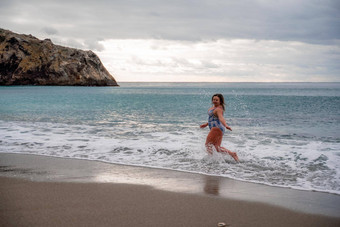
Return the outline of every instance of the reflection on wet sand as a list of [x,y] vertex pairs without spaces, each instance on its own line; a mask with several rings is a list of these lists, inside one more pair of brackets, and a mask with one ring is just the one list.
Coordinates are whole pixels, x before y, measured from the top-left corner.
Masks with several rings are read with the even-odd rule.
[[218,177],[209,176],[205,176],[205,180],[204,191],[206,194],[215,195],[219,195],[219,190],[220,178]]

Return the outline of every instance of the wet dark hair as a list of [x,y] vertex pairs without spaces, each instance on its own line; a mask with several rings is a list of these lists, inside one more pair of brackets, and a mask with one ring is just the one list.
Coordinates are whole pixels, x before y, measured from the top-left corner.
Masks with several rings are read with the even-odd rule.
[[213,102],[213,98],[216,96],[219,97],[220,101],[221,106],[222,104],[223,111],[225,111],[225,103],[224,98],[222,94],[215,94],[212,96],[212,100]]

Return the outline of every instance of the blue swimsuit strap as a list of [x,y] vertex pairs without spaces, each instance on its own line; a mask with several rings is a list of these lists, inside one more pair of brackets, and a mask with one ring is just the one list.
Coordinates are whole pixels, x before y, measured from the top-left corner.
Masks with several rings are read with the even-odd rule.
[[218,119],[218,116],[214,114],[213,112],[215,109],[220,108],[222,107],[216,107],[208,111],[213,113],[213,114],[213,116],[217,117]]

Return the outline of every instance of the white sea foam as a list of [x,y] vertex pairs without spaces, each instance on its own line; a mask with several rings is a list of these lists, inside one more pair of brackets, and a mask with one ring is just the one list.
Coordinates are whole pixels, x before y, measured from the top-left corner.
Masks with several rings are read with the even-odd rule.
[[190,127],[172,130],[168,126],[168,131],[160,130],[153,130],[153,126],[136,128],[118,124],[109,126],[105,125],[92,126],[88,125],[77,125],[43,122],[38,122],[0,121],[0,142],[1,152],[34,154],[102,161],[106,162],[169,169],[228,177],[240,180],[284,187],[331,192],[340,195],[340,180],[339,167],[340,161],[339,142],[316,141],[306,138],[294,138],[297,136],[272,136],[268,133],[261,131],[250,134],[235,127],[236,133],[226,134],[222,145],[233,151],[238,152],[241,163],[236,164],[231,157],[225,154],[215,153],[211,156],[205,152],[204,142],[207,131],[194,127]]

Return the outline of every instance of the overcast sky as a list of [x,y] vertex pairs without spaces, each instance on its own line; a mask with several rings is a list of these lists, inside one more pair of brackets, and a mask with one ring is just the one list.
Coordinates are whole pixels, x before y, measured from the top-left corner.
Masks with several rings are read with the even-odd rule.
[[49,38],[56,44],[87,50],[91,49],[100,57],[104,65],[118,82],[127,81],[223,81],[227,82],[240,81],[303,81],[307,82],[328,81],[340,81],[340,0],[174,0],[54,0],[0,0],[0,27],[19,33],[30,34],[40,39]]

